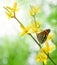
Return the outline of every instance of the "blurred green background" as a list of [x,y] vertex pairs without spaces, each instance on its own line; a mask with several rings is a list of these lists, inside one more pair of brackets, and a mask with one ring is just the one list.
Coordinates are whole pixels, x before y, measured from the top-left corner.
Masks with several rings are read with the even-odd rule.
[[[17,13],[17,16],[21,22],[25,25],[28,25],[30,23],[30,19],[31,19],[28,14],[29,8],[30,10],[30,5],[32,4],[36,6],[39,5],[41,5],[41,10],[40,8],[41,13],[37,15],[36,19],[41,22],[42,22],[42,28],[50,28],[55,34],[54,39],[53,37],[53,41],[56,46],[55,52],[54,50],[52,54],[51,52],[51,57],[57,65],[57,2],[56,0],[0,0],[0,6],[1,4],[0,9],[1,9],[0,14],[1,12],[0,16],[1,14],[0,21],[0,32],[1,30],[0,35],[0,65],[42,65],[42,63],[36,62],[35,59],[36,56],[39,49],[39,48],[32,39],[32,38],[29,37],[31,36],[26,35],[22,37],[19,35],[20,33],[19,25],[17,21],[16,20],[12,20],[11,18],[10,22],[4,14],[4,9],[2,12],[3,6],[8,5],[12,5],[14,1],[15,2],[16,1],[18,3],[18,7],[20,7],[20,12]],[[47,62],[47,65],[52,65],[52,63],[49,59]],[[3,20],[4,15],[6,18],[6,20]],[[7,27],[2,27],[5,26]]]

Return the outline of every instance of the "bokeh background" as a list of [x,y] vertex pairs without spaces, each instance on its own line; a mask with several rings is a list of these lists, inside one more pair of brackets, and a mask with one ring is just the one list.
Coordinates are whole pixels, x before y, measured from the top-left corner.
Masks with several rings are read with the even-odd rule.
[[[37,20],[41,22],[42,22],[42,27],[43,29],[48,28],[50,28],[55,34],[54,39],[53,37],[53,41],[56,46],[57,47],[57,0],[0,0],[0,65],[42,65],[42,63],[37,62],[36,63],[35,58],[38,52],[39,48],[37,45],[30,36],[26,35],[25,36],[21,36],[19,35],[21,31],[20,27],[17,21],[13,19],[8,20],[7,16],[5,14],[3,7],[8,5],[12,7],[14,2],[16,1],[18,4],[19,9],[20,7],[20,11],[16,13],[17,17],[25,26],[29,24],[31,19],[29,15],[28,14],[30,7],[31,4],[36,5],[34,6],[41,5],[40,13],[41,14],[37,15]],[[56,47],[55,52],[54,50],[52,54],[51,52],[51,56],[52,58],[55,62],[57,65],[57,49]],[[47,62],[47,65],[52,65],[52,64],[49,59]]]

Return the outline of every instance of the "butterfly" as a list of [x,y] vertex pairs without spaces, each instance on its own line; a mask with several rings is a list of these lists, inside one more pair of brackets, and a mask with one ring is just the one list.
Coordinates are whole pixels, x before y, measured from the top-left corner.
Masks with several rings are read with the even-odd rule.
[[36,33],[37,39],[39,42],[40,44],[41,42],[41,44],[45,42],[49,33],[50,33],[50,29],[47,29],[43,31],[37,34]]

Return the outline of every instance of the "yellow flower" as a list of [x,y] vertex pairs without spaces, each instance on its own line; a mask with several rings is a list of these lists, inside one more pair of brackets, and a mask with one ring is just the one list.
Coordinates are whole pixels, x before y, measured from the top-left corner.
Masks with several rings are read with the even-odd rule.
[[25,27],[22,25],[20,25],[21,29],[23,30],[20,35],[22,36],[29,33],[31,27],[29,26]]
[[36,22],[32,22],[31,27],[31,31],[32,33],[36,33],[40,32],[41,29],[40,26],[41,23],[39,22],[34,23]]
[[13,7],[14,8],[12,8],[8,6],[6,6],[6,10],[7,9],[10,11],[15,12],[19,10],[17,7],[17,3],[15,1]]
[[41,62],[43,62],[45,65],[47,62],[47,57],[43,51],[39,52],[36,58],[36,61]]
[[40,6],[34,7],[32,4],[31,6],[31,10],[29,12],[30,15],[33,16],[37,13],[40,13]]
[[13,12],[5,12],[8,17],[8,19],[15,17],[14,16]]
[[41,49],[44,51],[48,54],[50,54],[51,53],[54,48],[55,50],[55,45],[49,46],[48,41],[45,42],[45,47]]
[[15,16],[15,12],[18,11],[17,7],[17,3],[15,1],[14,4],[13,8],[12,8],[8,6],[4,7],[6,10],[5,12],[9,19],[14,17]]
[[54,38],[54,33],[50,33],[52,34],[48,35],[47,40],[52,40],[53,36]]

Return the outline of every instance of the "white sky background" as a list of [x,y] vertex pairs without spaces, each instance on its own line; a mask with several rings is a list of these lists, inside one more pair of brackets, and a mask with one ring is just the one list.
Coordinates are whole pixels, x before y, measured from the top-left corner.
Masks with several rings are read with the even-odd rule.
[[[14,0],[0,0],[0,37],[5,35],[16,35],[17,33],[21,31],[18,22],[15,20],[14,19],[8,20],[7,16],[5,15],[5,12],[4,12],[5,10],[3,9],[3,6],[6,6],[8,5],[12,7],[13,5]],[[46,1],[46,3],[48,2],[49,3],[50,2],[50,3],[52,2],[53,4],[57,4],[57,0],[45,0]],[[20,19],[23,17],[24,17],[25,14],[24,14],[24,11],[21,11],[20,13],[23,13],[19,15]],[[47,6],[46,5],[44,9],[46,12],[49,11],[48,8],[46,8]],[[36,3],[39,4],[41,1],[40,0],[35,0]],[[24,19],[23,19],[24,20]],[[21,20],[22,21],[22,20]]]

